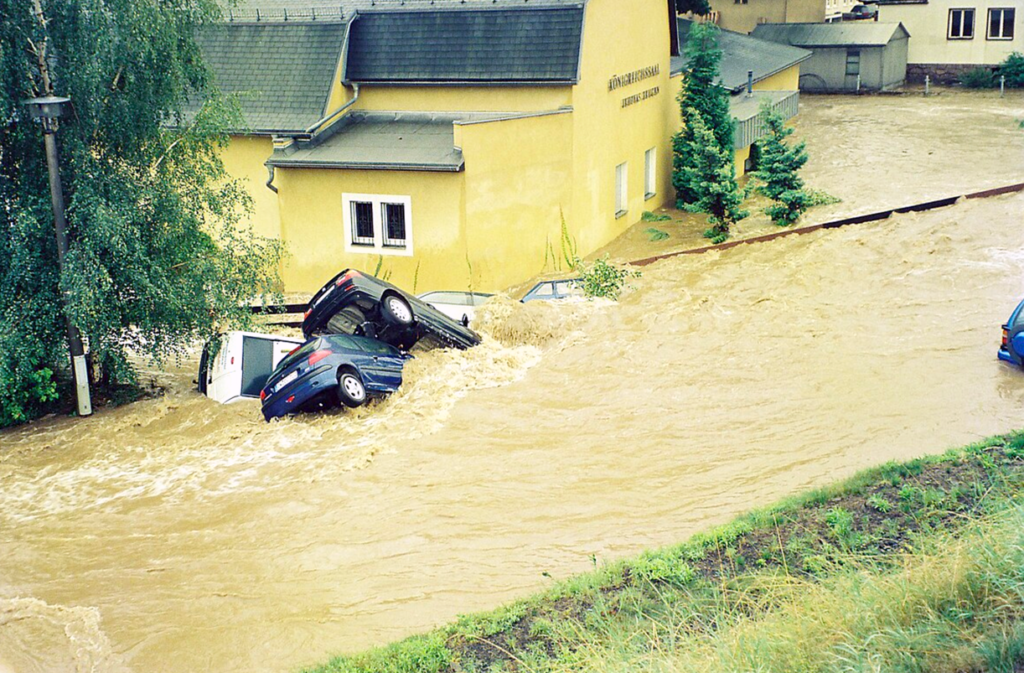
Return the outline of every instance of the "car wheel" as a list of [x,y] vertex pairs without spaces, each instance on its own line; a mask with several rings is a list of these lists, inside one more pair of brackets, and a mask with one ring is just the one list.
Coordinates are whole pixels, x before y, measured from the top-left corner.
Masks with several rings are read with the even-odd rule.
[[392,324],[405,327],[413,324],[413,313],[410,305],[405,299],[396,294],[388,294],[382,299],[381,306],[381,310],[385,320]]
[[366,390],[364,385],[360,378],[354,371],[346,369],[339,372],[337,394],[340,402],[347,407],[354,408],[360,406],[366,402]]

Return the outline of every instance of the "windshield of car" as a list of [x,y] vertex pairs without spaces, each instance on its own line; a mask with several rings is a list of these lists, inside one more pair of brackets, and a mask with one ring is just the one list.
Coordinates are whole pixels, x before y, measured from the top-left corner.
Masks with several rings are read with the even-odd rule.
[[482,304],[492,295],[481,293],[474,293],[455,291],[432,291],[419,296],[421,300],[431,303],[439,303],[460,306],[478,306]]
[[544,282],[535,286],[526,296],[530,298],[539,298],[552,297],[554,294],[554,282]]
[[430,303],[440,303],[456,305],[469,305],[469,297],[466,293],[449,291],[436,291],[423,294],[418,298]]
[[319,338],[314,338],[302,345],[285,357],[278,365],[274,372],[283,371],[290,367],[304,357],[308,356],[318,348],[322,340]]
[[560,295],[570,295],[581,294],[582,290],[576,280],[567,280],[565,281],[560,281],[556,283],[556,292]]

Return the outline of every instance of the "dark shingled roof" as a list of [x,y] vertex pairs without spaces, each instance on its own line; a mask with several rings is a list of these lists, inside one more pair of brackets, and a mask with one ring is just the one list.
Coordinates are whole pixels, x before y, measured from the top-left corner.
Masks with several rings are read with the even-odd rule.
[[[228,23],[212,25],[203,29],[197,39],[219,90],[225,94],[237,94],[248,132],[266,133],[303,131],[324,116],[330,88],[340,59],[345,36],[346,24],[337,22],[290,23]],[[202,101],[197,101],[188,112],[194,113]]]
[[[811,57],[811,51],[754,38],[748,35],[725,30],[719,30],[718,45],[722,52],[722,56],[719,66],[721,85],[730,91],[737,91],[746,86],[748,70],[752,70],[754,83],[767,78]],[[671,58],[672,74],[686,70],[685,46],[692,21],[680,18],[677,20],[679,36],[681,56]]]
[[352,23],[348,47],[345,79],[353,82],[502,83],[532,82],[573,83],[577,82],[584,12],[581,4],[573,6],[502,9],[436,9],[432,11],[391,11],[358,13]]

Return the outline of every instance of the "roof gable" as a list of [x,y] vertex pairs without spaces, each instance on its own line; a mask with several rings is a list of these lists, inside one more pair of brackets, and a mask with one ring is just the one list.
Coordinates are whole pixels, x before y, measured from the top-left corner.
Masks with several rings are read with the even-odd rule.
[[871,21],[828,23],[759,24],[751,34],[755,37],[777,43],[809,48],[815,47],[884,46],[894,39],[906,39],[910,35],[901,23],[882,23]]
[[357,13],[351,24],[344,79],[355,82],[411,83],[575,83],[578,77],[584,11],[582,5],[527,8],[414,11],[390,11]]
[[[206,63],[213,75],[216,86],[223,94],[237,96],[248,131],[268,133],[283,131],[303,131],[323,116],[344,43],[346,25],[342,23],[226,23],[207,26],[196,36]],[[191,107],[193,113],[202,102],[197,100]]]

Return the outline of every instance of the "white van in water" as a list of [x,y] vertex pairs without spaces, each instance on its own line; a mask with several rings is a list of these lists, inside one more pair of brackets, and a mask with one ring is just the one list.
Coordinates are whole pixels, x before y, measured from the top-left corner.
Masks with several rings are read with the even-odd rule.
[[287,354],[305,342],[301,339],[240,331],[231,331],[208,343],[204,347],[200,362],[197,386],[200,392],[221,403],[226,403],[245,398],[258,398],[267,380],[277,365]]

